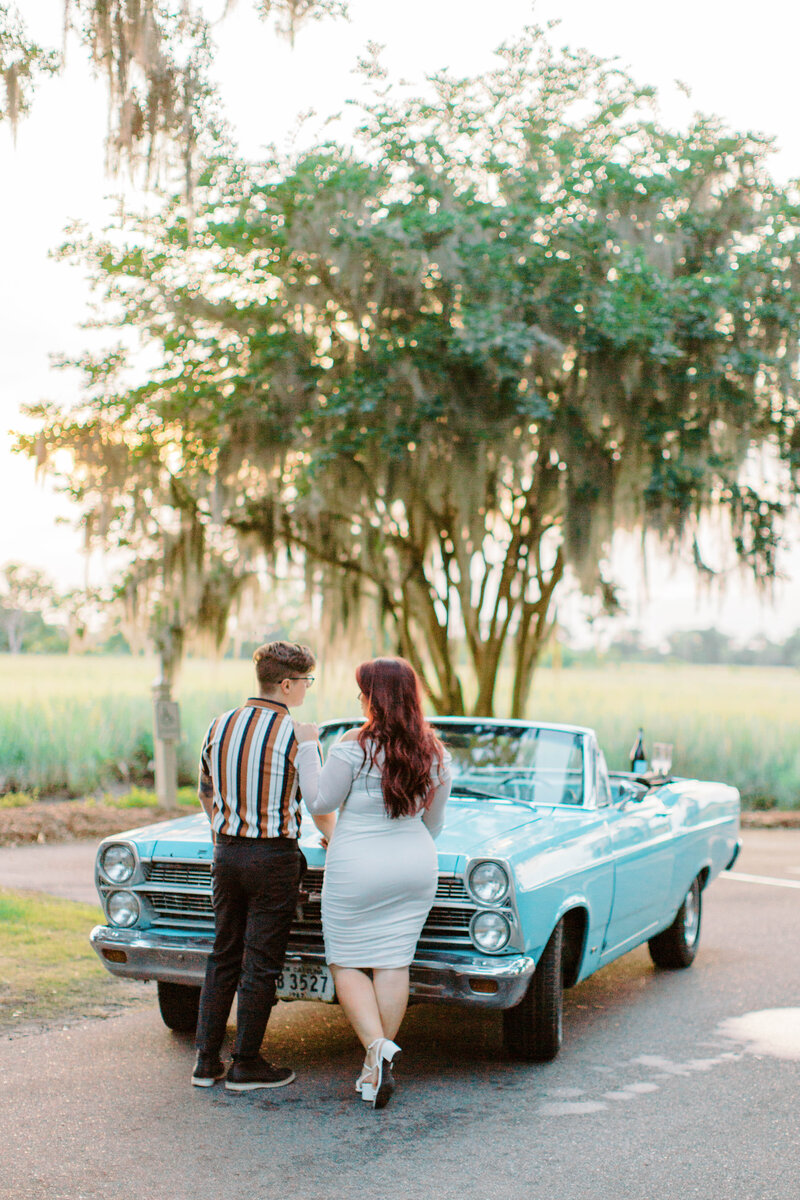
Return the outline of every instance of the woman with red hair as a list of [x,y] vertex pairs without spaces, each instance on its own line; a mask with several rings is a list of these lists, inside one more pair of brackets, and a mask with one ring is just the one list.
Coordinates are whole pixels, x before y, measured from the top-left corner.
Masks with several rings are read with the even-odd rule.
[[[365,724],[347,733],[332,749],[320,774],[316,794],[303,797],[313,816],[340,811],[328,849],[322,897],[322,917],[327,961],[334,977],[338,1000],[367,1053],[355,1090],[375,1108],[384,1108],[394,1089],[392,1063],[400,1049],[394,1041],[408,1004],[409,966],[436,892],[438,859],[433,839],[441,829],[450,788],[449,755],[423,716],[418,678],[410,665],[400,658],[379,658],[361,664],[356,672]],[[306,740],[310,726],[297,728],[299,740]]]

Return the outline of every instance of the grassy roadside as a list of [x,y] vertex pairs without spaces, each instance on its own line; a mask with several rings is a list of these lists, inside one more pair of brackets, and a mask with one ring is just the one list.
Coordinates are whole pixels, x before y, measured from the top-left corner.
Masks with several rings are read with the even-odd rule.
[[145,996],[151,1000],[153,993],[140,984],[115,979],[105,971],[88,943],[88,933],[101,917],[100,908],[40,894],[0,889],[0,1033],[25,1024],[51,1021],[57,1018],[105,1015],[120,1008],[141,1003]]

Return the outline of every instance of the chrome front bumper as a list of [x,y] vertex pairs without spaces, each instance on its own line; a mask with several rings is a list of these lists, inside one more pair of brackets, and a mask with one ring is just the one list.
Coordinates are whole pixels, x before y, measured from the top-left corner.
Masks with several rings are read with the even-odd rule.
[[[426,1002],[451,1002],[486,1008],[507,1009],[520,1002],[526,991],[535,966],[533,959],[525,955],[495,956],[468,955],[443,952],[436,955],[426,953],[417,957],[410,967],[410,995],[416,1000]],[[91,932],[90,941],[104,966],[114,975],[141,980],[157,980],[201,987],[205,976],[206,961],[213,944],[212,938],[205,934],[192,935],[182,931],[179,936],[151,929],[141,930],[97,926]],[[298,952],[290,948],[285,959],[288,965],[318,965],[324,962],[324,954],[306,950]]]

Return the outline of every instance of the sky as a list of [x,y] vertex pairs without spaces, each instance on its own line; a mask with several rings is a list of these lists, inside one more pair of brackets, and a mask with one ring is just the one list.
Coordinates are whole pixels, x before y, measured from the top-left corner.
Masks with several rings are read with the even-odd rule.
[[[800,9],[781,0],[675,0],[658,6],[634,0],[438,0],[350,0],[350,23],[325,21],[302,29],[292,49],[254,16],[249,0],[242,0],[216,28],[218,47],[215,63],[227,115],[242,152],[255,156],[270,142],[286,147],[298,133],[301,115],[313,109],[320,117],[339,112],[358,88],[352,71],[370,41],[383,46],[382,60],[392,75],[416,81],[442,68],[467,74],[491,67],[494,49],[531,21],[560,20],[555,39],[620,61],[639,82],[657,86],[665,118],[680,126],[698,109],[718,114],[736,128],[758,130],[777,138],[773,170],[780,179],[800,178],[800,99],[795,50],[800,42]],[[51,368],[52,355],[76,355],[102,338],[80,327],[90,314],[88,286],[79,268],[50,257],[71,220],[100,229],[124,181],[109,179],[104,170],[105,90],[76,44],[70,44],[64,74],[40,86],[31,115],[19,127],[15,146],[8,129],[0,126],[0,272],[3,317],[0,323],[0,512],[0,565],[12,559],[40,567],[63,587],[102,582],[109,568],[98,555],[86,560],[74,511],[46,480],[36,480],[33,464],[11,453],[12,431],[27,428],[21,408],[46,398],[66,405],[74,401],[76,377]],[[695,628],[714,624],[732,636],[787,636],[800,622],[800,524],[797,539],[782,563],[785,577],[766,598],[733,571],[724,588],[700,590],[690,568],[650,552],[646,578],[630,541],[619,540],[612,565],[622,580],[628,620],[656,639],[675,627]],[[39,41],[60,46],[63,0],[17,0]],[[563,611],[566,619],[578,622],[581,605],[571,600]],[[207,0],[206,13],[221,16],[226,0]]]

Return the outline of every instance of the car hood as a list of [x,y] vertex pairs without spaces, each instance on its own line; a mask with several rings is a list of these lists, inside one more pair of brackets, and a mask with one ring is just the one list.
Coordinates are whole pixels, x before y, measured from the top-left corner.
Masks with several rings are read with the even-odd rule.
[[[209,822],[203,813],[134,831],[142,855],[163,858],[207,860],[213,858],[213,847]],[[325,855],[320,843],[320,834],[309,818],[304,817],[299,844],[310,866],[324,866]]]
[[455,860],[452,868],[443,861],[466,855],[481,855],[509,857],[518,840],[518,832],[521,828],[533,825],[540,820],[538,813],[528,805],[512,801],[465,799],[452,797],[447,804],[445,826],[436,840],[441,869],[455,869]]
[[204,813],[198,813],[190,816],[163,822],[132,831],[131,837],[137,844],[143,856],[163,858],[187,859],[210,859],[213,855],[213,847],[209,822]]
[[[540,815],[528,805],[504,800],[477,800],[452,797],[447,805],[445,827],[435,840],[442,870],[455,870],[457,858],[464,855],[484,854],[508,857],[518,840],[511,832],[542,821]],[[160,858],[211,858],[213,851],[208,821],[203,813],[137,829],[118,835],[136,842],[143,856],[156,856]],[[319,833],[310,821],[304,821],[301,846],[311,865],[322,865],[324,855],[319,845]]]

